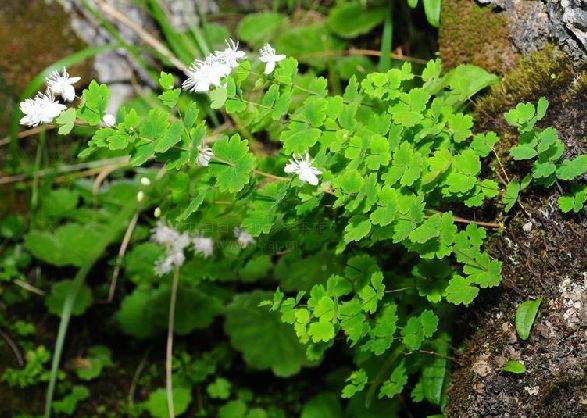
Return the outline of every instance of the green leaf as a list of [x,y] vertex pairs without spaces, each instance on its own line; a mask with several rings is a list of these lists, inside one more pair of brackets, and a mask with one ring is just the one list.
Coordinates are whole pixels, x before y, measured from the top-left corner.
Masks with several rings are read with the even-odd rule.
[[226,309],[225,331],[229,336],[233,347],[242,353],[247,364],[255,369],[271,369],[277,376],[287,377],[298,373],[302,367],[309,364],[305,353],[305,349],[300,343],[292,327],[287,324],[281,323],[279,312],[269,312],[265,309],[258,306],[261,301],[271,299],[271,292],[254,291],[256,292],[238,294]]
[[213,399],[229,399],[231,392],[231,383],[226,379],[221,377],[217,377],[213,382],[208,385],[206,389],[209,396]]
[[192,128],[196,121],[199,113],[199,108],[197,104],[198,103],[193,102],[191,103],[190,103],[187,110],[184,115],[183,121],[185,128],[189,130]]
[[449,282],[449,284],[445,290],[446,300],[451,303],[456,304],[454,305],[462,304],[466,306],[470,304],[474,300],[478,293],[479,289],[471,285],[470,281],[458,275],[454,275]]
[[27,236],[25,242],[25,246],[34,256],[48,263],[59,266],[72,265],[80,267],[92,259],[95,255],[93,251],[96,242],[100,242],[100,238],[104,231],[98,225],[89,223],[83,226],[73,223],[68,223],[58,228],[53,232],[33,230]]
[[516,203],[521,189],[520,183],[516,181],[512,181],[507,184],[503,197],[503,202],[505,206],[504,209],[506,213],[509,212]]
[[406,369],[405,360],[402,360],[395,368],[391,374],[391,376],[385,381],[381,387],[378,397],[381,398],[385,397],[392,398],[396,395],[401,392],[408,381],[407,371]]
[[360,370],[353,371],[350,376],[345,381],[348,382],[342,391],[341,398],[351,398],[357,393],[362,391],[365,387],[368,382],[368,377],[364,369],[358,369]]
[[[217,298],[207,294],[195,287],[180,286],[177,293],[176,301],[174,330],[176,334],[183,335],[189,334],[196,329],[202,329],[207,328],[222,311],[222,306],[220,302]],[[146,319],[159,329],[159,333],[164,333],[168,326],[169,310],[169,303],[171,296],[171,289],[166,286],[158,289],[152,292],[150,298],[147,302],[146,310],[148,311]]]
[[158,96],[159,98],[165,106],[172,108],[176,105],[182,90],[180,88],[176,88],[178,89],[169,90],[162,93],[162,94]]
[[174,88],[175,82],[173,75],[165,72],[161,71],[159,79],[159,85],[165,90],[170,90]]
[[81,100],[81,104],[78,115],[80,118],[92,126],[98,125],[102,121],[108,102],[110,94],[108,87],[104,84],[99,84],[95,81],[92,81],[88,87],[88,88],[83,91]]
[[479,156],[483,157],[487,157],[490,153],[495,145],[499,140],[498,136],[494,132],[490,131],[491,132],[476,134],[474,137],[470,145],[470,146]]
[[233,135],[230,140],[226,137],[213,145],[213,154],[225,162],[210,164],[209,169],[212,176],[216,178],[218,189],[221,191],[238,192],[249,182],[250,176],[255,164],[255,159],[249,151],[248,145],[248,141],[240,139],[240,135]]
[[428,21],[431,25],[435,27],[439,27],[440,23],[441,0],[423,0],[424,10]]
[[558,168],[556,172],[557,178],[564,180],[572,180],[578,177],[587,172],[587,155],[581,155],[572,160],[565,159],[562,163]]
[[446,82],[456,95],[460,101],[464,101],[470,98],[483,89],[499,81],[499,77],[490,73],[479,67],[471,65],[461,65],[448,73],[445,77]]
[[501,370],[512,373],[517,374],[522,374],[526,372],[526,368],[524,364],[518,361],[514,360],[509,360],[502,368]]
[[366,8],[358,2],[350,2],[348,3],[339,3],[330,10],[327,23],[331,30],[338,35],[344,38],[354,38],[358,36],[370,32],[376,26],[383,22],[387,9],[386,7],[370,8]]
[[587,184],[573,184],[569,193],[567,193],[559,197],[558,202],[559,207],[563,213],[567,213],[571,211],[571,210],[577,213],[582,210],[587,200]]
[[367,236],[371,229],[371,224],[370,220],[364,217],[360,216],[354,216],[350,221],[346,227],[345,230],[344,242],[347,244],[353,241],[359,241]]
[[89,351],[88,355],[79,362],[76,365],[75,371],[78,378],[84,380],[91,380],[99,376],[102,372],[103,368],[112,366],[113,364],[111,356],[111,352],[109,348],[105,346],[94,346]]
[[266,43],[275,39],[277,34],[284,29],[287,24],[287,17],[279,13],[265,12],[258,13],[246,14],[243,19],[240,20],[237,30],[238,38],[256,48],[260,48]]
[[412,231],[409,235],[410,240],[414,242],[422,244],[440,235],[440,229],[442,218],[440,214],[435,214],[430,217],[424,221],[421,225]]
[[343,414],[341,406],[337,395],[330,392],[322,392],[317,395],[312,397],[302,408],[301,418],[342,418]]
[[[62,280],[51,285],[51,292],[46,298],[45,303],[49,311],[53,314],[59,316],[61,315],[64,302],[72,290],[73,284],[73,280]],[[75,316],[80,316],[91,306],[93,299],[91,290],[84,284],[82,284],[75,298],[75,299],[71,314]]]
[[283,143],[283,152],[286,154],[303,154],[308,152],[311,147],[316,144],[321,133],[320,129],[308,127],[306,123],[292,121],[294,122],[289,123],[287,130],[282,131],[280,139]]
[[77,406],[79,402],[88,398],[90,393],[88,389],[83,386],[77,385],[73,387],[71,393],[67,394],[64,398],[58,401],[54,401],[52,404],[52,408],[54,412],[63,414],[68,415],[72,415],[76,410]]
[[123,332],[136,338],[149,338],[158,335],[160,331],[156,326],[149,321],[144,320],[147,318],[149,306],[152,296],[152,290],[137,288],[134,292],[123,299],[121,306],[116,318]]
[[[209,95],[211,102],[210,107],[213,109],[220,109],[225,103],[227,99],[227,89],[223,87],[218,87],[210,92]],[[237,113],[235,112],[228,112],[231,113]]]
[[60,114],[54,121],[59,125],[58,133],[62,135],[69,134],[74,127],[77,115],[75,108],[69,108]]
[[386,186],[384,186],[378,193],[378,207],[370,214],[370,219],[374,224],[382,226],[388,225],[395,220],[399,212],[398,203],[398,194],[396,189]]
[[142,136],[156,141],[161,138],[164,134],[168,126],[168,114],[161,110],[155,108],[155,109],[150,110],[140,129],[140,135]]
[[468,279],[473,283],[478,284],[480,287],[484,288],[497,286],[501,280],[501,262],[498,260],[490,260],[488,253],[484,253],[472,260],[468,260],[463,269],[464,273],[469,274]]
[[529,300],[522,303],[517,307],[515,316],[516,330],[519,336],[523,340],[527,340],[530,334],[531,329],[533,324],[542,300],[541,296],[535,300]]
[[394,340],[394,336],[398,319],[397,309],[397,305],[393,303],[387,303],[383,308],[381,314],[376,320],[375,325],[369,332],[369,339],[363,347],[376,355],[382,355],[385,351],[389,349]]
[[[151,392],[148,399],[144,405],[151,416],[157,418],[165,418],[169,417],[169,414],[167,402],[167,394],[165,389],[161,388]],[[183,414],[187,410],[191,400],[191,389],[184,387],[173,387],[173,403],[176,416]]]
[[471,129],[473,126],[473,120],[472,116],[468,115],[464,115],[461,113],[459,113],[449,116],[448,121],[449,128],[452,132],[454,142],[460,143],[466,140],[471,134]]
[[403,338],[402,341],[411,352],[419,349],[426,338],[430,338],[437,330],[439,319],[431,310],[424,310],[418,317],[414,316],[410,317],[401,332]]
[[312,339],[314,343],[322,341],[327,342],[331,340],[335,337],[334,325],[328,320],[324,320],[320,320],[315,322],[310,323],[308,329],[308,334]]
[[166,152],[178,143],[181,139],[181,135],[183,131],[183,125],[181,121],[174,121],[170,126],[165,132],[164,135],[155,142],[155,152],[160,153]]
[[[292,25],[281,32],[275,41],[274,47],[278,54],[284,54],[290,57],[296,57],[302,62],[316,68],[318,70],[324,70],[331,59],[322,52],[343,50],[346,44],[343,40],[333,35],[333,34],[324,23],[312,23],[307,25],[301,24]],[[279,83],[291,85],[291,78],[283,76],[282,72],[276,71],[274,76]],[[287,59],[278,63],[278,68],[287,67],[291,66]],[[289,68],[284,72],[293,74]]]

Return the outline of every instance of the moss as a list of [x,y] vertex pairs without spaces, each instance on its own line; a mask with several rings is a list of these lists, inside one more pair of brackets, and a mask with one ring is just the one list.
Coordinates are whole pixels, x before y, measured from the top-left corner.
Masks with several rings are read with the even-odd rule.
[[[5,80],[19,92],[25,88],[35,75],[54,62],[84,48],[84,43],[76,37],[69,25],[69,16],[56,4],[47,5],[43,0],[3,0],[0,4],[0,41],[2,45],[0,49],[0,73]],[[78,67],[76,72],[82,69]]]
[[509,29],[507,20],[504,14],[497,12],[489,6],[479,6],[476,2],[469,0],[444,0],[442,4],[441,19],[442,23],[439,30],[439,45],[440,55],[444,65],[448,68],[452,68],[460,64],[474,64],[494,73],[503,74],[514,68],[518,60],[518,55],[514,50],[509,38]]
[[520,102],[536,102],[541,97],[546,97],[549,101],[549,109],[540,126],[554,126],[568,147],[573,150],[574,155],[587,152],[585,132],[587,132],[587,126],[585,106],[587,102],[587,67],[577,68],[566,54],[548,45],[544,50],[536,52],[529,57],[521,59],[518,66],[506,75],[499,84],[492,87],[489,93],[478,100],[474,110],[477,127],[481,130],[492,130],[498,132],[502,138],[501,151],[508,150],[517,137],[506,123],[503,114]]

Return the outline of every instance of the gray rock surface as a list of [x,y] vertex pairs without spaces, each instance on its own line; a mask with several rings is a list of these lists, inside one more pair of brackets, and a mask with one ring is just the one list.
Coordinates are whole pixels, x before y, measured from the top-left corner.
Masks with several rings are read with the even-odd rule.
[[587,61],[587,0],[548,0],[544,1],[524,0],[477,0],[481,4],[491,4],[502,10],[507,16],[510,23],[512,44],[521,52],[525,54],[541,49],[548,40],[556,44],[578,61]]
[[[121,48],[100,53],[95,58],[95,68],[99,81],[109,85],[111,95],[107,111],[114,114],[123,102],[133,95],[132,77],[137,74],[142,81],[148,82],[149,78],[145,76],[144,70],[131,56],[127,51]],[[55,2],[61,4],[71,17],[71,26],[78,36],[90,46],[100,46],[118,43],[118,40],[103,27],[95,16],[84,5],[82,0],[45,0],[50,3]],[[161,4],[170,18],[171,25],[178,30],[186,29],[189,25],[198,23],[198,16],[197,3],[201,13],[209,13],[217,11],[217,6],[213,0],[188,1],[184,0],[161,0]],[[104,0],[141,27],[146,31],[151,33],[155,30],[155,26],[150,16],[129,0]],[[124,41],[132,45],[136,45],[141,43],[140,39],[132,30],[117,22],[111,22],[119,32]],[[92,0],[88,0],[88,4],[99,11],[96,2]]]

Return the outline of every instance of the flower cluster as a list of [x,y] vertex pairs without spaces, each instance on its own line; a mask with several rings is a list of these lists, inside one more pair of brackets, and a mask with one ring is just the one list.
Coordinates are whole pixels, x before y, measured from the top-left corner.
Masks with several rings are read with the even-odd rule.
[[166,274],[183,265],[185,258],[184,250],[192,243],[194,247],[194,252],[202,254],[207,257],[213,254],[213,239],[199,236],[192,237],[187,233],[180,233],[175,229],[168,226],[161,220],[157,225],[157,227],[153,229],[151,239],[155,242],[164,246],[167,250],[165,256],[156,262],[155,269],[157,275],[161,276]]
[[217,51],[207,56],[205,60],[196,60],[189,68],[187,73],[188,77],[183,84],[184,90],[198,92],[208,92],[211,86],[220,87],[222,78],[228,76],[232,70],[239,65],[238,60],[246,56],[244,52],[238,50],[238,44],[229,39],[226,42],[226,49],[222,51]]
[[[216,51],[207,56],[205,60],[195,60],[186,73],[188,77],[184,82],[182,86],[184,90],[196,92],[208,92],[212,86],[216,87],[220,87],[222,78],[228,76],[234,68],[238,67],[239,62],[237,61],[246,57],[245,52],[238,50],[238,44],[231,39],[226,40],[226,48],[222,51]],[[276,63],[286,58],[286,55],[276,55],[275,50],[268,43],[259,50],[259,60],[265,64],[265,74],[269,74],[274,70]]]
[[238,242],[241,248],[245,248],[250,245],[255,243],[256,241],[253,237],[242,228],[235,228],[234,231],[234,235]]
[[[161,276],[170,273],[175,269],[181,267],[185,261],[185,249],[192,245],[195,254],[200,254],[206,257],[212,256],[214,249],[214,243],[213,239],[199,235],[191,236],[187,233],[181,233],[169,226],[163,221],[159,221],[156,227],[152,231],[151,240],[165,247],[167,251],[164,257],[157,261],[155,268],[157,275]],[[242,249],[250,245],[255,243],[255,239],[242,228],[234,228],[234,235]]]
[[54,71],[46,78],[47,90],[44,94],[40,92],[33,98],[30,98],[20,103],[20,109],[24,114],[20,121],[20,124],[31,127],[36,127],[40,124],[45,123],[50,123],[66,109],[66,106],[60,103],[56,100],[56,96],[60,96],[65,102],[72,102],[75,98],[75,90],[73,85],[79,81],[81,77],[70,77],[65,68],[63,68],[62,72]]

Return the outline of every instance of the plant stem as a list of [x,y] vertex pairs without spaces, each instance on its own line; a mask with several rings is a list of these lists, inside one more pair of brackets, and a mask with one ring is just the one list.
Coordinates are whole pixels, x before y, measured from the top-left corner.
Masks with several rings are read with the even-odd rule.
[[166,390],[168,409],[170,418],[175,418],[173,396],[172,366],[173,346],[174,321],[177,296],[177,291],[179,279],[179,268],[176,268],[173,279],[169,310],[169,317],[167,338],[166,351]]

